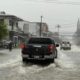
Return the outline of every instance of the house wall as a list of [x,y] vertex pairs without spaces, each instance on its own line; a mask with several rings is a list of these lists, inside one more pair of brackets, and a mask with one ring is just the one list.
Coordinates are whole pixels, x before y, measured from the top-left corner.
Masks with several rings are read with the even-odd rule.
[[33,35],[36,35],[37,33],[37,31],[36,26],[37,28],[36,23],[30,22],[29,25],[29,33]]
[[7,28],[10,32],[12,29],[12,22],[11,24],[10,19],[13,23],[13,31],[18,31],[18,27],[17,29],[18,26],[17,25],[18,21],[12,20],[9,18],[5,18],[4,20],[7,26]]
[[19,28],[25,33],[29,33],[29,22],[27,21],[19,21],[18,24]]
[[[40,23],[39,22],[35,22],[23,21],[15,21],[10,18],[6,18],[4,19],[8,29],[10,32],[12,30],[12,26],[10,24],[10,20],[14,21],[13,22],[13,31],[19,32],[18,28],[19,26],[20,30],[24,32],[25,34],[30,33],[32,35],[34,35],[39,36],[40,32]],[[43,23],[42,26],[41,30],[43,34],[44,33],[48,31],[48,27],[46,23]]]
[[[30,22],[29,27],[29,33],[31,33],[33,35],[39,36],[40,34],[40,23],[38,22]],[[42,33],[46,32],[48,32],[48,27],[46,23],[43,23],[42,26],[41,31]],[[42,35],[43,35],[44,34],[42,34]]]
[[11,30],[11,26],[9,26],[9,19],[4,19],[6,26],[7,24],[7,29],[10,30]]

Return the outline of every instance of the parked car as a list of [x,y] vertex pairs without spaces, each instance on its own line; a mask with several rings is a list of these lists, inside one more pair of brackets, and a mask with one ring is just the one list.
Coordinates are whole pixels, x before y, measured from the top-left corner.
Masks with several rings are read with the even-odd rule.
[[12,45],[14,48],[14,45],[12,41],[10,40],[7,40],[3,41],[3,48],[8,49],[10,43],[11,41],[13,45]]
[[71,50],[71,43],[67,41],[63,41],[61,44],[60,49],[67,50]]
[[10,41],[5,41],[4,44],[4,48],[8,49],[8,48]]
[[53,62],[54,62],[54,59],[57,58],[57,54],[58,56],[57,52],[57,48],[56,47],[60,46],[56,44],[55,43],[51,38],[35,37],[31,37],[33,38],[30,38],[26,44],[25,43],[22,49],[22,60],[23,62],[27,60],[33,60],[31,59],[38,60],[49,60]]
[[3,43],[4,42],[0,41],[0,48],[3,48]]

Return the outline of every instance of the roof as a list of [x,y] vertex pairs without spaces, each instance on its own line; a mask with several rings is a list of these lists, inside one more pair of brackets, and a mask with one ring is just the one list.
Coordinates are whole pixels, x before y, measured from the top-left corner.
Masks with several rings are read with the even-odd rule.
[[0,17],[9,18],[9,17],[15,19],[19,21],[24,21],[24,20],[18,17],[13,15],[1,14],[0,13]]

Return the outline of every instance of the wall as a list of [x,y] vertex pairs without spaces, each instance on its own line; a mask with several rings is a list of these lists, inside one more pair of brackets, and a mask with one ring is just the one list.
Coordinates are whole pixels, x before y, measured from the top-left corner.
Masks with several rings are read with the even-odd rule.
[[25,33],[29,33],[29,22],[27,21],[19,21],[18,24],[19,28]]
[[36,27],[38,27],[36,23],[32,22],[30,22],[29,25],[29,32],[30,34],[38,36],[37,32],[38,34],[38,28]]

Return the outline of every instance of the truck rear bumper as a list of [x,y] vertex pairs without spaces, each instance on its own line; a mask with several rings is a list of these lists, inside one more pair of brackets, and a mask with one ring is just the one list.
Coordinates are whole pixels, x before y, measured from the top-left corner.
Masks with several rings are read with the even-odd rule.
[[41,60],[52,59],[56,56],[52,55],[54,54],[48,55],[41,56],[35,55],[32,57],[31,57],[28,55],[23,55],[22,53],[22,58],[28,59],[32,59]]

